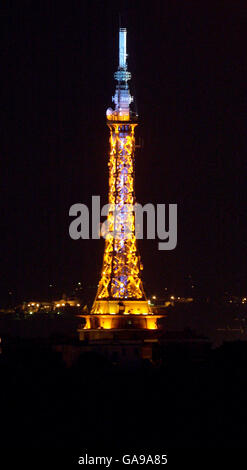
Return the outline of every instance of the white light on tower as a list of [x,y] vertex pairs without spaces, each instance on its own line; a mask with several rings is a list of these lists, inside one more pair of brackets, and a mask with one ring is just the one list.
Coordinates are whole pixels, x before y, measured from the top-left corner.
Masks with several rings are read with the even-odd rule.
[[119,67],[121,68],[125,68],[126,66],[126,60],[127,56],[126,49],[126,40],[127,32],[126,28],[120,28],[119,33]]

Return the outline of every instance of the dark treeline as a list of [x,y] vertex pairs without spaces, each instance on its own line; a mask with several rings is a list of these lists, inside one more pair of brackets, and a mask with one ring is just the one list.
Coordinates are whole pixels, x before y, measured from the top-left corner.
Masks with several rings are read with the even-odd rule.
[[224,343],[219,349],[209,351],[208,355],[200,360],[181,354],[181,349],[172,348],[171,352],[165,355],[160,366],[156,367],[145,361],[136,369],[115,366],[95,353],[85,353],[79,357],[72,367],[67,368],[60,355],[47,346],[26,345],[22,340],[17,351],[2,353],[0,363],[2,416],[1,421],[2,434],[1,443],[2,447],[16,447],[32,449],[101,448],[117,448],[120,444],[135,449],[139,446],[148,449],[157,449],[161,447],[186,449],[197,448],[221,449],[245,447],[247,415],[246,403],[247,385],[246,369],[247,365],[247,342]]

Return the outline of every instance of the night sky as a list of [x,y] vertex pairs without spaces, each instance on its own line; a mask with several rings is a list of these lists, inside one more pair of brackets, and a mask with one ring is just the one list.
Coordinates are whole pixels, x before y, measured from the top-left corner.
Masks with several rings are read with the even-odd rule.
[[246,25],[247,15],[246,2],[180,1],[77,1],[27,1],[3,3],[0,8],[1,34],[1,146],[1,300],[8,298],[8,292],[13,291],[16,300],[44,296],[50,283],[66,291],[72,283],[80,281],[86,286],[96,286],[100,275],[104,245],[103,240],[74,241],[69,238],[69,207],[75,203],[91,204],[91,195],[100,195],[103,203],[107,202],[108,172],[107,161],[109,131],[106,125],[105,112],[110,105],[115,86],[113,74],[117,67],[119,12],[122,16],[122,26],[128,29],[129,69],[132,73],[131,90],[135,97],[140,119],[136,134],[138,140],[143,139],[143,149],[136,151],[136,196],[139,203],[178,203],[178,246],[173,252],[158,251],[158,240],[139,242],[144,268],[143,277],[148,294],[163,294],[165,287],[177,294],[184,289],[190,274],[198,291],[214,295],[228,291],[234,294],[247,294],[246,257],[247,253],[246,190],[246,126],[247,40]]

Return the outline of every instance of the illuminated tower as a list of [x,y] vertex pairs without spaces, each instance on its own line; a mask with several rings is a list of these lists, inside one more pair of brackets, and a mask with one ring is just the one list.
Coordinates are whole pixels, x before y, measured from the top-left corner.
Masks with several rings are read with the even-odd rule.
[[126,324],[133,323],[138,328],[156,329],[156,318],[153,314],[145,295],[140,274],[142,267],[137,247],[135,232],[135,217],[134,206],[135,202],[134,185],[134,164],[135,142],[134,130],[137,125],[137,115],[130,110],[130,105],[133,100],[128,85],[131,75],[127,68],[127,59],[126,46],[127,32],[125,28],[119,28],[119,64],[118,69],[114,76],[117,82],[113,101],[115,105],[115,109],[108,108],[106,114],[107,122],[110,132],[109,177],[109,199],[110,209],[107,217],[108,227],[108,233],[106,237],[102,271],[95,300],[90,315],[87,319],[87,328],[125,328]]

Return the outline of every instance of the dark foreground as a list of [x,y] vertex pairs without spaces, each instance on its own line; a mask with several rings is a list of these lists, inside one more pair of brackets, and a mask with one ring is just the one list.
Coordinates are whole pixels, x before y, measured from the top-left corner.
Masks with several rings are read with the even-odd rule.
[[120,452],[145,453],[166,453],[168,450],[178,458],[174,449],[180,449],[179,458],[191,451],[191,458],[199,453],[206,458],[215,450],[221,450],[224,460],[229,452],[246,448],[247,414],[246,398],[247,394],[247,343],[238,342],[210,351],[206,359],[198,361],[178,355],[168,356],[159,367],[154,367],[144,360],[140,367],[122,368],[93,353],[83,354],[71,368],[66,368],[60,355],[47,347],[31,347],[19,346],[18,352],[2,354],[0,361],[1,385],[1,459],[5,452],[13,459],[38,455],[42,461],[49,452],[57,459],[73,458],[74,464],[79,455],[87,451],[93,455],[109,455]]

